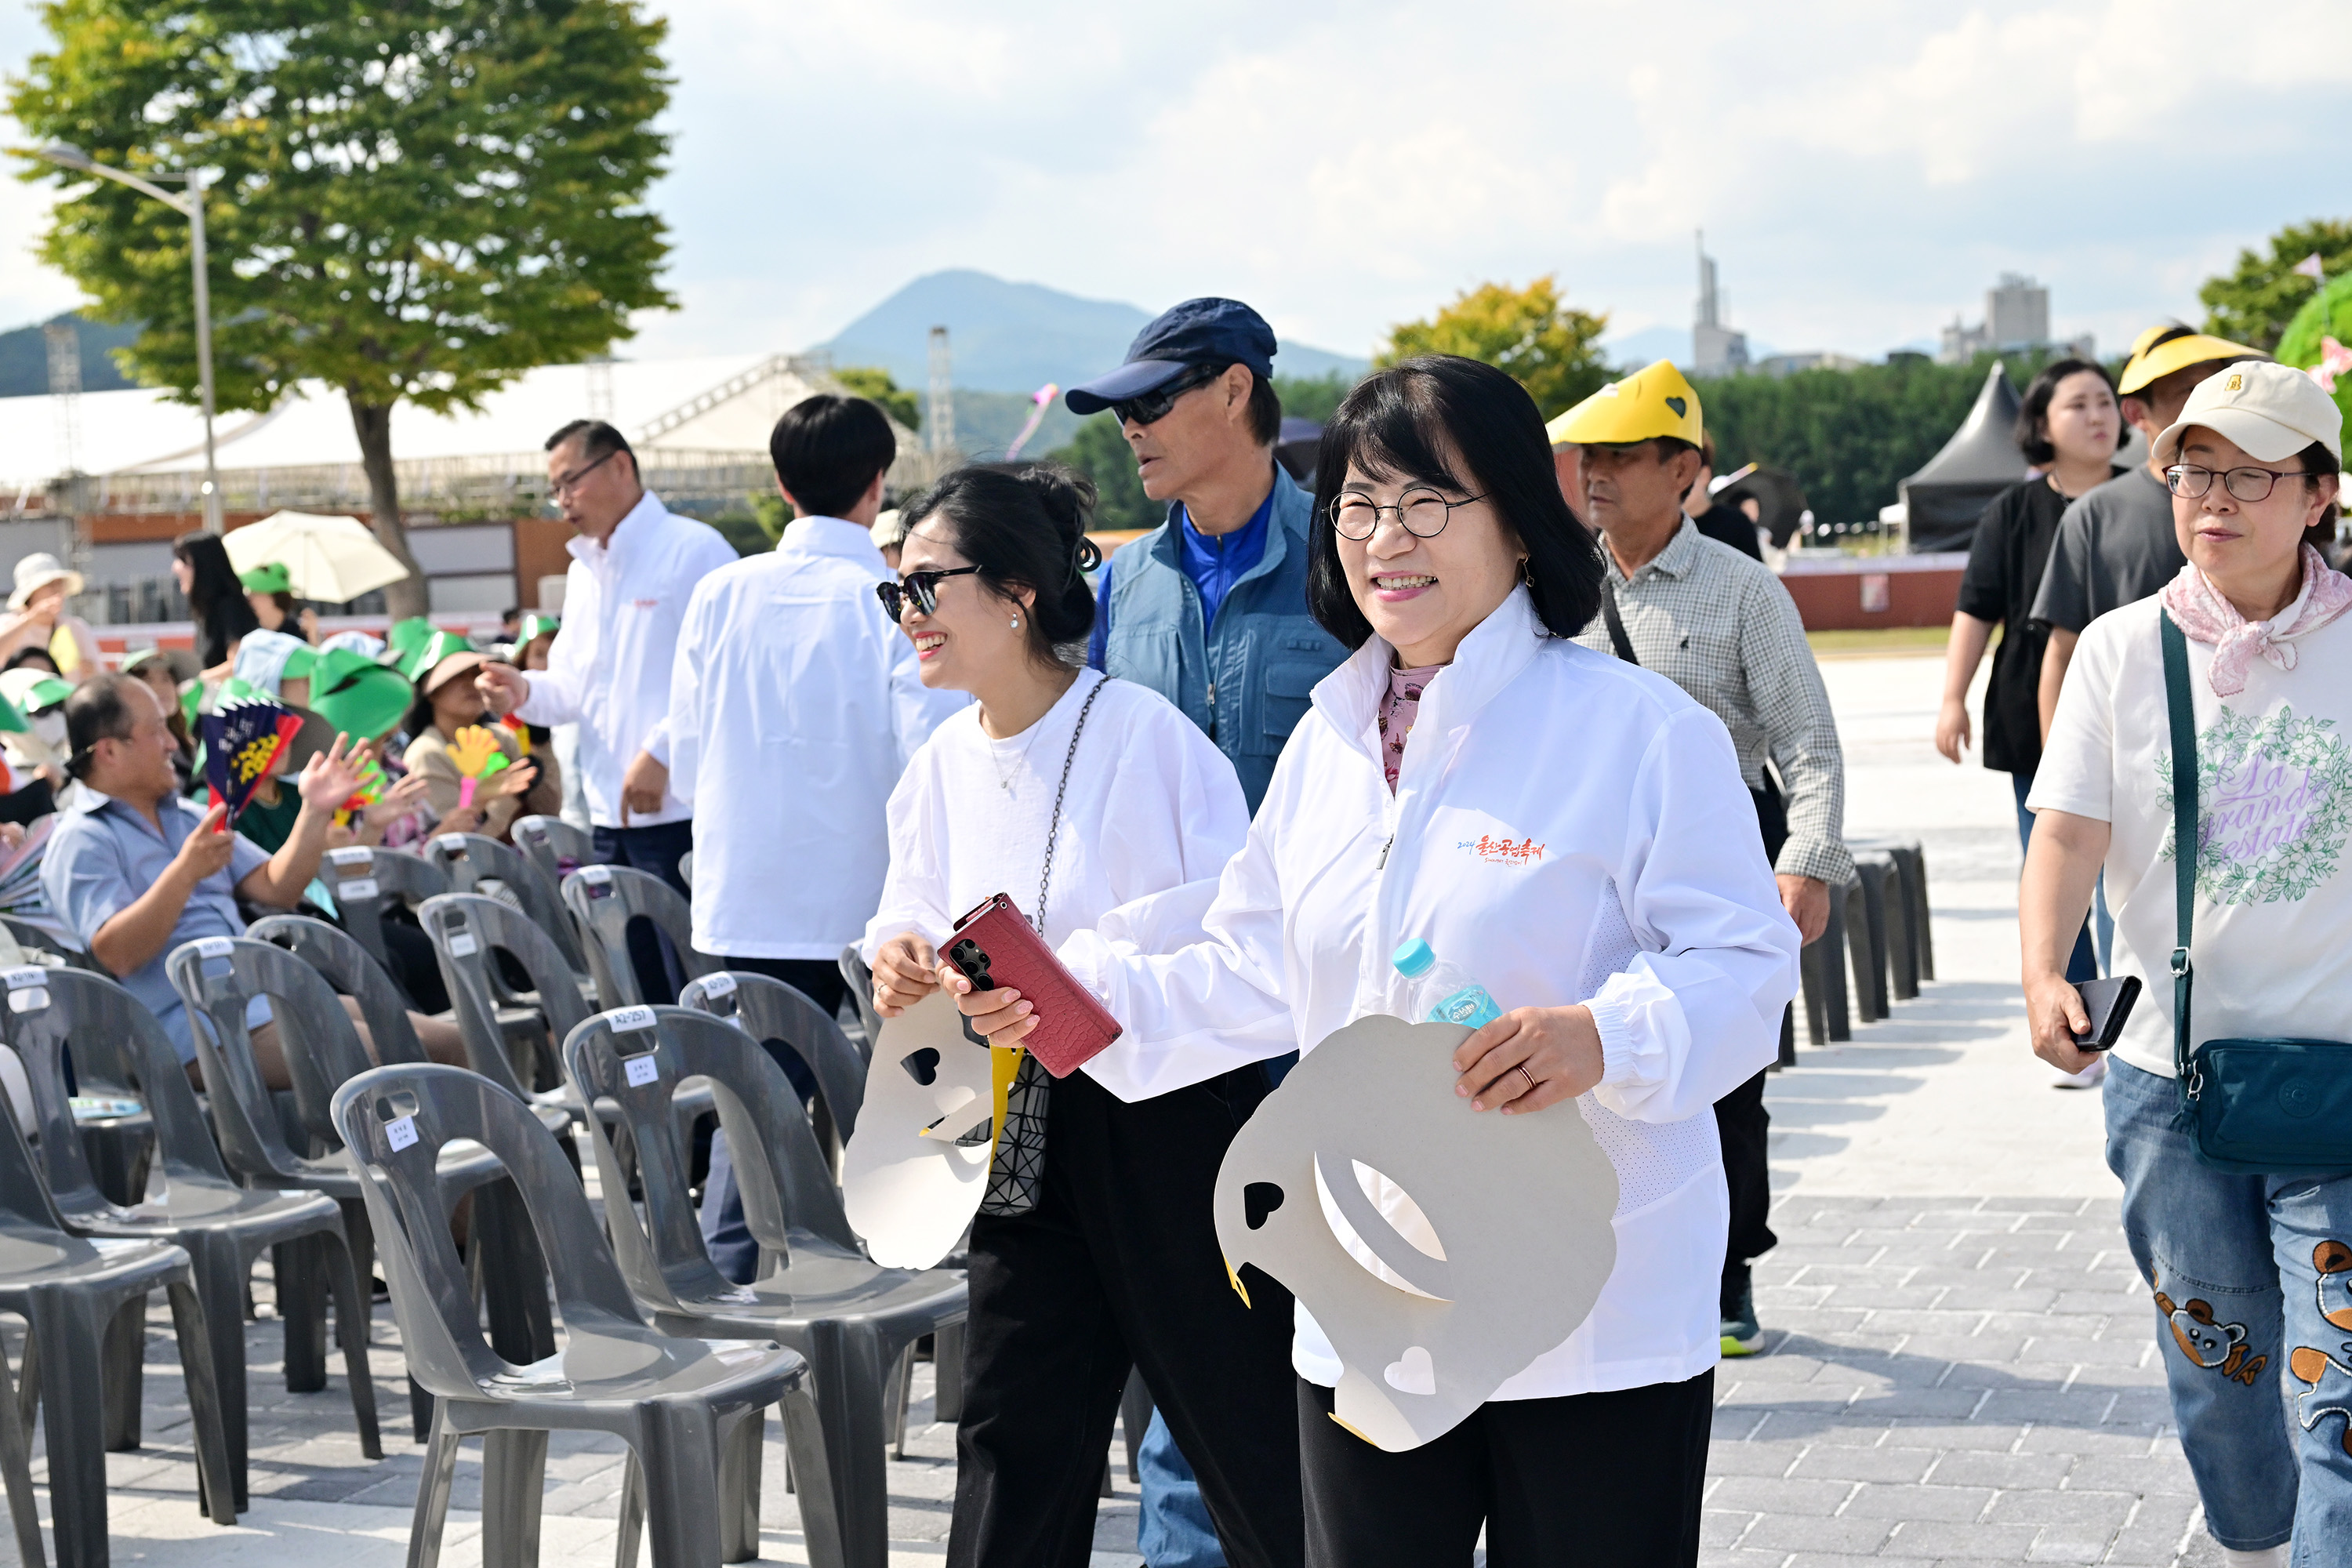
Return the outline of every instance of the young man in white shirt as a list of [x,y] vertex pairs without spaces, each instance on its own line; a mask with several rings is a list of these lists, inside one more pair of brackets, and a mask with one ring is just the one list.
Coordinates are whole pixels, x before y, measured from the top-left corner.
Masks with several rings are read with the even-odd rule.
[[[669,789],[667,724],[670,671],[688,599],[703,576],[738,558],[724,538],[706,524],[671,513],[642,485],[634,454],[622,433],[602,421],[576,420],[548,439],[550,497],[578,533],[566,546],[574,559],[567,575],[562,628],[551,645],[547,669],[526,673],[500,664],[485,665],[477,681],[497,716],[517,711],[533,725],[579,724],[577,761],[599,860],[648,871],[687,893],[677,861],[691,847],[690,805]],[[676,991],[656,946],[633,941],[632,951],[646,995],[674,1001]]]
[[[667,728],[670,788],[691,804],[697,873],[691,897],[694,945],[738,969],[768,974],[794,986],[832,1014],[847,994],[836,963],[842,950],[859,940],[881,896],[889,858],[886,805],[908,757],[966,699],[923,687],[912,646],[882,611],[874,586],[891,575],[872,536],[897,441],[881,409],[865,399],[819,394],[787,409],[770,437],[780,492],[795,515],[774,551],[734,561],[701,579],[688,605],[672,666]],[[714,1203],[705,1204],[705,1231],[720,1270],[748,1282],[757,1260],[723,1150],[714,1145]],[[784,1064],[804,1095],[814,1087],[796,1059]]]

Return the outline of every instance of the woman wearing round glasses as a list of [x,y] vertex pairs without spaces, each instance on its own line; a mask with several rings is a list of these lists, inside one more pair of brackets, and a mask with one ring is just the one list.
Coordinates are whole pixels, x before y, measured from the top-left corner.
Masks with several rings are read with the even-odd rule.
[[[1127,1029],[1093,1069],[1148,1093],[1320,1041],[1358,1016],[1410,1011],[1391,952],[1415,938],[1474,973],[1506,1012],[1456,1051],[1457,1093],[1479,1112],[1583,1118],[1619,1173],[1616,1265],[1588,1320],[1448,1433],[1405,1453],[1378,1449],[1330,1418],[1341,1365],[1321,1329],[1301,1310],[1294,1351],[1309,1563],[1336,1568],[1468,1563],[1483,1527],[1495,1562],[1574,1562],[1626,1568],[1695,1563],[1719,1335],[1718,1289],[1728,1215],[1713,1104],[1775,1058],[1781,1009],[1795,989],[1799,941],[1762,858],[1721,851],[1754,840],[1754,808],[1723,725],[1666,679],[1570,641],[1598,612],[1601,568],[1592,539],[1565,507],[1538,409],[1508,376],[1467,359],[1430,356],[1374,374],[1351,393],[1323,437],[1309,595],[1317,618],[1356,653],[1320,684],[1204,921],[1208,940],[1162,958],[1082,931],[1060,952]],[[953,983],[974,1026],[1010,1044],[1034,1026],[1027,1002]],[[1513,1212],[1531,1248],[1546,1245],[1542,1215]]]
[[[1299,1563],[1301,1532],[1295,1417],[1285,1370],[1288,1328],[1281,1313],[1249,1312],[1227,1286],[1210,1213],[1214,1180],[1227,1143],[1272,1085],[1254,1061],[1129,1103],[1081,1071],[1056,1081],[1024,1058],[988,1198],[971,1229],[970,1325],[950,1556],[957,1563],[1020,1565],[1085,1559],[1112,1423],[1131,1366],[1139,1368],[1197,1475],[1229,1561],[1240,1568]],[[888,805],[891,866],[864,945],[881,1012],[894,1016],[938,988],[939,948],[958,917],[1001,892],[1055,945],[1131,901],[1168,892],[1149,919],[1166,933],[1150,950],[1196,940],[1216,874],[1242,845],[1249,816],[1233,765],[1180,710],[1152,690],[1081,668],[1095,605],[1084,575],[1100,558],[1084,534],[1092,488],[1057,467],[973,466],[958,470],[910,508],[898,580],[877,584],[883,606],[913,643],[926,687],[971,692],[978,701],[943,722],[909,762]],[[1029,1149],[1042,1119],[1042,1180],[1018,1180],[1032,1162],[1004,1157],[1009,1142]]]
[[2174,1415],[2210,1531],[2233,1565],[2283,1565],[2291,1534],[2299,1562],[2340,1562],[2352,1534],[2352,1467],[2345,1415],[2352,1373],[2352,880],[2344,865],[2352,806],[2352,579],[2329,569],[2309,541],[2335,531],[2342,424],[2336,405],[2303,371],[2242,362],[2199,383],[2176,422],[2156,437],[2186,566],[2159,594],[2101,616],[2082,632],[2028,803],[2038,815],[2020,891],[2023,985],[2035,1052],[2063,1071],[2086,1067],[2093,1022],[2063,959],[2102,867],[2116,922],[2114,973],[2146,987],[2112,1045],[2105,1090],[2107,1162],[2124,1182],[2124,1231],[2151,1298]]

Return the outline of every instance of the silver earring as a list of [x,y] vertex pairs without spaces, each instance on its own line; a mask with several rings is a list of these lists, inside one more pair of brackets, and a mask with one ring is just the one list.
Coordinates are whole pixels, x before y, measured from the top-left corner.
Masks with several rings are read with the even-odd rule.
[[1018,629],[1021,624],[1020,619],[1016,616],[1011,620],[1010,626],[1014,629]]

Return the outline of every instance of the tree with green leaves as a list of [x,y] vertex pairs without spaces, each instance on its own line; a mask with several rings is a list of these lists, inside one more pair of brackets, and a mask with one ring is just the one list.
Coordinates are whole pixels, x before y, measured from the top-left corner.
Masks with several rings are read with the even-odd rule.
[[1429,320],[1399,324],[1375,363],[1385,366],[1421,353],[1444,353],[1472,358],[1502,369],[1528,391],[1548,421],[1597,390],[1612,377],[1599,342],[1609,318],[1567,306],[1550,274],[1520,289],[1491,282],[1464,292]]
[[[630,312],[672,303],[656,279],[667,250],[664,222],[642,205],[667,144],[653,126],[670,88],[657,52],[666,26],[630,0],[382,0],[365,6],[243,0],[47,0],[40,11],[54,46],[9,83],[8,110],[33,138],[77,144],[100,161],[142,174],[203,172],[219,406],[264,410],[314,379],[346,397],[362,455],[377,536],[412,569],[394,468],[393,410],[403,402],[436,413],[478,407],[483,397],[535,365],[581,362],[630,334]],[[133,374],[194,402],[196,380],[186,222],[162,205],[113,184],[46,168],[30,172],[68,187],[38,250],[92,295],[100,319],[144,325],[126,357]],[[386,591],[394,616],[424,611],[420,574]]]
[[920,431],[922,412],[915,391],[900,388],[888,370],[877,367],[853,367],[834,371],[834,378],[849,394],[877,402],[891,418],[910,430]]
[[2352,268],[2352,221],[2321,219],[2288,226],[2269,238],[2266,253],[2249,248],[2242,251],[2232,272],[2208,279],[2200,289],[2200,299],[2209,310],[2203,331],[2268,353],[2274,351],[2290,321],[2320,289],[2322,282],[2293,269],[2316,253],[2328,278]]
[[1357,378],[1336,369],[1320,377],[1273,377],[1274,386],[1286,416],[1304,417],[1318,424],[1328,423],[1349,391],[1355,386]]

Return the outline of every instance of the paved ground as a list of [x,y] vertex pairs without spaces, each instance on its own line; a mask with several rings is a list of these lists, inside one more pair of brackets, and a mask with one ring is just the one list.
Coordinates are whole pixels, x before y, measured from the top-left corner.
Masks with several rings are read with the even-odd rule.
[[[1939,982],[1848,1045],[1813,1051],[1772,1083],[1779,1248],[1758,1269],[1768,1353],[1724,1366],[1707,1504],[1707,1563],[1815,1568],[1879,1558],[1912,1562],[2218,1564],[2168,1424],[2148,1305],[2121,1248],[2114,1182],[2100,1163],[2097,1096],[2057,1091],[2024,1049],[2013,986],[2016,847],[2006,776],[1945,765],[1927,745],[1941,665],[1934,658],[1881,658],[1826,664],[1850,754],[1852,831],[1920,837],[1930,858]],[[181,1389],[160,1312],[148,1365],[148,1447],[110,1458],[115,1560],[167,1565],[284,1563],[319,1553],[347,1568],[402,1562],[420,1453],[409,1437],[396,1335],[387,1311],[377,1314],[373,1366],[385,1400],[386,1459],[360,1457],[340,1375],[324,1394],[289,1397],[276,1378],[277,1325],[254,1324],[254,1508],[232,1531],[197,1518]],[[621,1453],[612,1442],[572,1438],[551,1454],[543,1562],[609,1563]],[[953,1481],[952,1433],[929,1422],[929,1368],[918,1369],[907,1459],[891,1464],[893,1564],[940,1563]],[[762,1561],[804,1562],[774,1424],[771,1423]],[[1120,1468],[1097,1535],[1097,1564],[1134,1564],[1135,1492]],[[462,1467],[445,1562],[478,1563],[476,1456]]]

